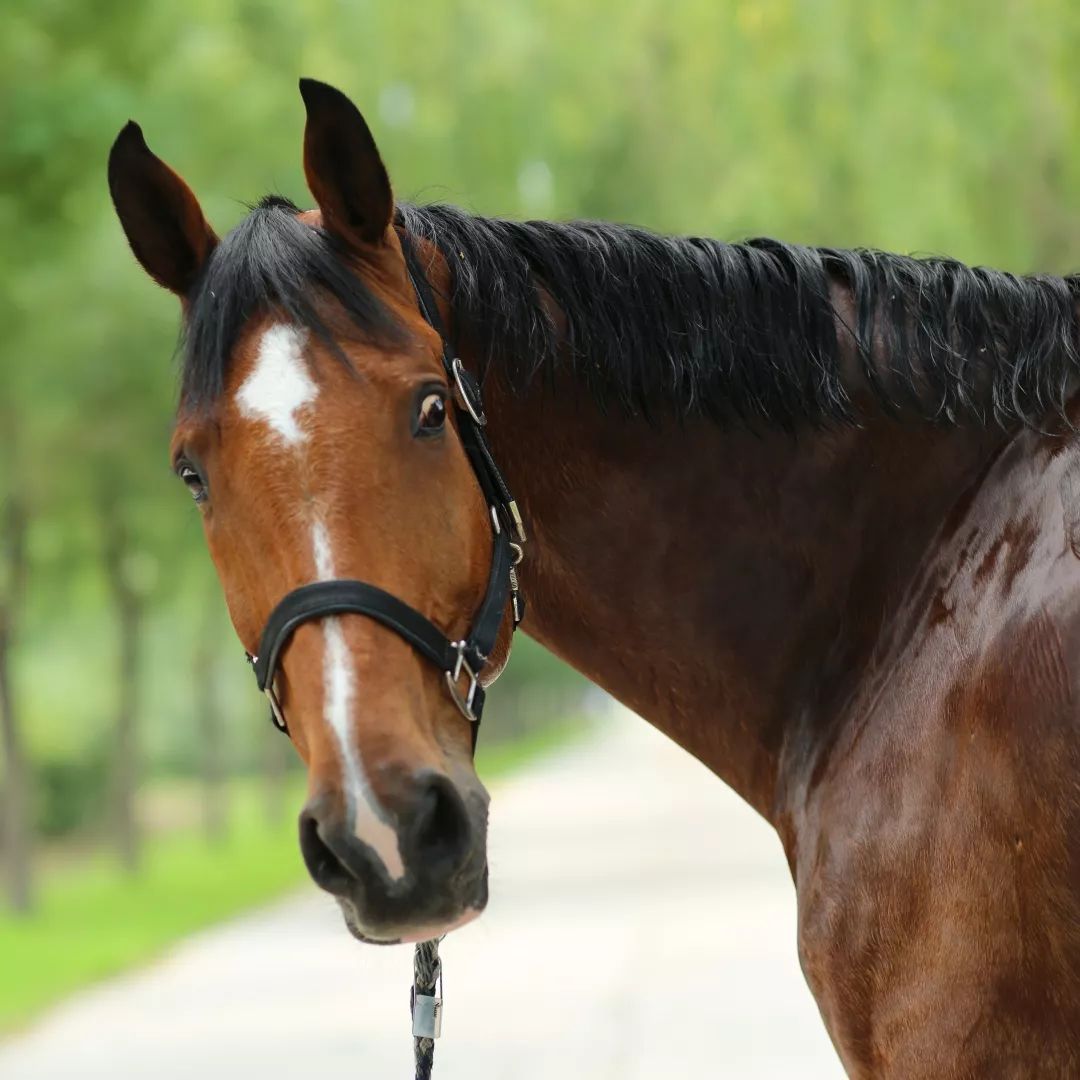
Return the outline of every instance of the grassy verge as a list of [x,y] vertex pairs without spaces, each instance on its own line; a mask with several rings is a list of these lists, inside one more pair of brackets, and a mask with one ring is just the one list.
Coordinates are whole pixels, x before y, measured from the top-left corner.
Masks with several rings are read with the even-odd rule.
[[[211,847],[196,830],[184,829],[147,843],[143,868],[137,876],[127,877],[106,857],[89,859],[50,874],[41,882],[36,910],[30,918],[19,919],[0,913],[0,1031],[13,1028],[75,990],[152,958],[181,937],[280,895],[305,880],[292,813],[283,814],[280,826],[266,823],[256,786],[237,782],[231,793],[230,831],[225,841]],[[586,727],[584,720],[546,727],[507,744],[481,747],[477,762],[479,774],[488,782],[562,744]],[[303,782],[299,779],[290,806],[301,805]]]
[[[22,1023],[42,1008],[89,983],[139,963],[182,936],[274,896],[304,879],[291,813],[273,828],[261,817],[257,800],[234,796],[229,835],[224,842],[210,847],[199,833],[187,830],[148,842],[141,871],[134,877],[123,874],[107,856],[95,857],[49,875],[41,882],[34,915],[23,920],[0,914],[0,1031]],[[302,787],[298,785],[296,804],[300,804]]]

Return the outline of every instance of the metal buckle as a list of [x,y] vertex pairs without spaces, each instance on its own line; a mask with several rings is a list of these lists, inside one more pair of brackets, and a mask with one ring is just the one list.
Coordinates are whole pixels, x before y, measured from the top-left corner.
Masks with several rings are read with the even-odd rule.
[[[473,710],[473,706],[479,681],[477,673],[473,670],[465,656],[466,642],[461,640],[453,643],[453,647],[456,651],[456,658],[453,669],[444,673],[447,685],[452,698],[464,717],[472,723],[477,723],[478,719]],[[463,697],[457,685],[463,670],[469,681],[468,690]]]
[[[277,729],[285,734],[289,734],[287,725],[282,708],[271,685],[263,691],[270,703],[271,715],[271,721]],[[256,666],[258,658],[245,651],[246,660],[254,670]]]
[[283,733],[288,734],[289,732],[287,723],[285,719],[283,710],[277,698],[272,686],[268,686],[264,692],[269,701],[271,710],[271,719],[275,727]]
[[464,368],[459,357],[454,357],[451,363],[451,369],[455,382],[456,398],[460,407],[464,409],[478,426],[486,426],[486,420],[478,387],[470,374]]
[[[512,566],[509,571],[509,578],[511,593],[511,603],[513,620],[515,629],[519,626],[523,619],[524,615],[524,608],[516,569]],[[514,547],[517,545],[510,545]]]
[[524,528],[523,519],[515,499],[510,499],[506,506],[514,527],[515,539],[519,545],[524,545],[527,541],[527,536]]

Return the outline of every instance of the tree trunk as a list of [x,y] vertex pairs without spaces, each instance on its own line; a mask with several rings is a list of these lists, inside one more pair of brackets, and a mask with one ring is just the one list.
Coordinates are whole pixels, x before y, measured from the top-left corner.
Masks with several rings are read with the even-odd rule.
[[136,808],[136,796],[139,772],[137,726],[137,685],[139,666],[139,637],[142,615],[141,599],[130,581],[129,565],[131,557],[130,543],[120,507],[113,501],[106,499],[103,504],[104,558],[106,572],[117,615],[119,638],[118,695],[115,721],[112,786],[112,814],[114,842],[122,865],[130,872],[138,871],[140,863],[140,839]]
[[15,637],[15,624],[24,589],[27,571],[26,533],[27,515],[24,504],[12,494],[4,515],[3,538],[4,576],[6,580],[0,611],[0,734],[3,749],[4,775],[0,837],[6,865],[6,889],[10,906],[16,913],[26,913],[31,909],[33,896],[30,794],[30,776],[17,719],[15,696],[12,678],[12,654]]
[[215,639],[217,627],[213,605],[208,604],[204,621],[193,655],[193,685],[202,738],[200,755],[203,797],[203,825],[206,838],[211,844],[220,844],[226,837],[228,829],[225,777],[223,726],[219,707]]

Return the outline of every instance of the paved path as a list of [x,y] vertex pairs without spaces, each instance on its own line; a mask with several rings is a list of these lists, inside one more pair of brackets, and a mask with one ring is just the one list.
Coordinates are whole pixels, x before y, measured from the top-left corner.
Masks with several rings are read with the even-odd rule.
[[[487,915],[443,943],[447,990],[444,1036],[437,1045],[435,1080],[665,1080],[673,1078],[840,1080],[843,1075],[801,976],[796,957],[794,894],[778,841],[768,828],[715,778],[641,721],[620,712],[595,738],[545,761],[494,792],[491,829],[492,899]],[[157,965],[82,995],[0,1050],[0,1076],[5,1080],[299,1080],[328,1077],[405,1080],[412,1076],[407,999],[411,961],[409,949],[361,947],[346,936],[332,902],[310,889],[284,903],[190,939]]]

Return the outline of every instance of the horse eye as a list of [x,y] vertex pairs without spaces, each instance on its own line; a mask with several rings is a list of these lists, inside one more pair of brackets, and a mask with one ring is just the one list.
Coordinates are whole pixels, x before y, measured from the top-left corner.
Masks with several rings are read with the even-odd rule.
[[190,464],[183,463],[177,469],[177,474],[187,487],[196,503],[202,503],[208,497],[203,480],[198,473]]
[[424,395],[420,403],[417,420],[417,434],[436,433],[444,427],[446,416],[446,405],[444,395],[440,392],[432,392]]

